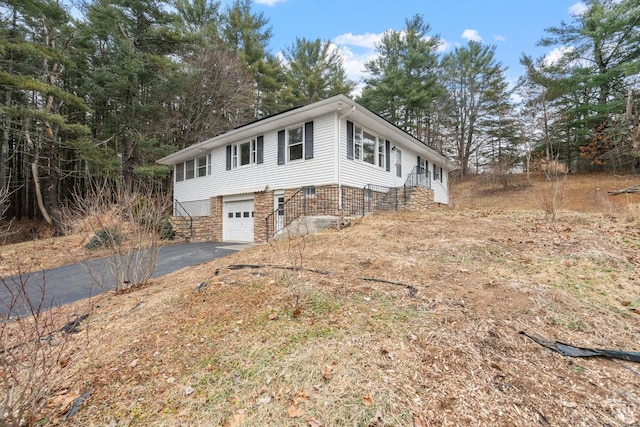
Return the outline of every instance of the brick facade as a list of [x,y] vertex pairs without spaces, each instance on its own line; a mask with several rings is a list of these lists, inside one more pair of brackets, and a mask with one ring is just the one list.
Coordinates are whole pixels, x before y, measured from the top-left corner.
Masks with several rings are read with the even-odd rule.
[[412,187],[410,190],[410,194],[407,201],[404,205],[399,207],[400,210],[414,211],[431,210],[435,208],[436,204],[434,200],[434,190],[421,187]]
[[[349,216],[356,216],[364,214],[366,207],[372,205],[371,200],[375,199],[370,192],[369,197],[365,202],[365,192],[363,188],[342,187],[342,209],[338,209],[340,196],[339,186],[334,185],[315,187],[315,195],[306,202],[305,211],[307,216],[320,215]],[[195,240],[223,241],[223,200],[222,196],[210,198],[210,217],[193,217],[193,233],[189,237],[189,219],[184,217],[172,217],[171,221],[177,234]],[[427,211],[436,208],[433,190],[421,187],[398,188],[398,200],[395,204],[398,210],[417,211]],[[267,241],[267,230],[266,219],[274,210],[274,191],[254,192],[254,242],[259,243]],[[284,194],[285,200],[289,200],[299,189],[285,189]],[[381,193],[383,199],[385,193]]]
[[254,193],[254,242],[259,243],[265,242],[267,230],[266,223],[266,217],[274,211],[274,191],[264,191],[260,192]]

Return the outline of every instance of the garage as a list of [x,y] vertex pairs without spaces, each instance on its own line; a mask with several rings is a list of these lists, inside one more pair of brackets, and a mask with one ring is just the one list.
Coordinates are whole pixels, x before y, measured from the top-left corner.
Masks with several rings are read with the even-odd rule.
[[223,201],[223,240],[237,242],[254,242],[254,202],[253,198],[240,200],[229,199],[225,198]]

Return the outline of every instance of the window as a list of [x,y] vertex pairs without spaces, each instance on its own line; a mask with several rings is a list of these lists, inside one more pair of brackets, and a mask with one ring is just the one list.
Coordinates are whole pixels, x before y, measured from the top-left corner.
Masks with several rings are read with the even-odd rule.
[[207,156],[202,156],[197,158],[197,177],[203,177],[207,175]]
[[260,163],[258,157],[258,144],[256,138],[244,143],[232,145],[231,147],[232,153],[232,167],[235,168],[246,165]]
[[288,149],[288,160],[291,161],[303,159],[304,144],[303,143],[303,127],[299,126],[288,130],[288,139],[287,143]]
[[379,139],[378,148],[378,166],[384,168],[385,166],[385,145],[384,141],[380,140]]
[[176,182],[184,181],[184,163],[180,163],[175,165],[175,178]]
[[434,164],[433,165],[433,172],[434,180],[436,180],[440,179],[440,168]]
[[185,162],[185,179],[190,180],[188,179],[193,179],[195,176],[195,159],[192,159]]
[[[291,128],[278,131],[277,136],[277,165],[283,165],[289,162],[301,160],[309,160],[314,158],[314,123],[312,121]],[[259,159],[261,155],[260,146],[258,146],[257,155]]]
[[211,160],[210,153],[175,165],[175,176],[176,182],[193,179],[197,177],[204,177],[211,174]]
[[396,170],[396,176],[400,178],[402,178],[402,152],[400,149],[396,148],[396,164],[395,162]]
[[311,198],[315,197],[315,187],[304,187],[303,190],[303,195],[305,199]]
[[355,134],[354,142],[355,144],[355,159],[360,160],[362,160],[363,143],[362,142],[362,129],[356,127]]
[[354,136],[353,141],[354,147],[354,159],[363,161],[373,165],[376,165],[382,168],[386,168],[386,151],[385,140],[374,135],[363,129],[358,126],[354,126]]
[[251,162],[251,142],[247,142],[239,145],[240,157],[240,164],[241,166],[250,164]]
[[250,144],[250,163],[252,164],[256,164],[257,162],[257,147],[256,140],[252,140]]

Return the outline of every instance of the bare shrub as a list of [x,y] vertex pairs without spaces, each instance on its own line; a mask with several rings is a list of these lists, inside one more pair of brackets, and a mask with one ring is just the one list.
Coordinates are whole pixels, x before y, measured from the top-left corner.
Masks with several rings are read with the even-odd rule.
[[[19,258],[6,256],[1,259],[4,264],[15,262],[18,274],[12,277],[0,277],[0,387],[5,396],[0,400],[0,425],[5,426],[34,425],[39,419],[38,415],[49,397],[57,390],[62,382],[66,381],[75,363],[74,348],[71,344],[71,334],[77,331],[78,323],[72,328],[64,328],[65,318],[61,314],[61,309],[45,309],[51,305],[46,300],[46,282],[44,273],[36,275],[32,265],[25,269]],[[11,232],[7,226],[0,230],[0,239]]]
[[98,268],[87,262],[88,270],[97,284],[105,290],[115,287],[116,292],[124,291],[133,286],[146,284],[151,277],[157,260],[159,250],[172,235],[167,230],[167,212],[171,205],[170,199],[151,189],[128,190],[120,187],[114,189],[104,186],[94,186],[92,191],[86,195],[76,195],[72,207],[66,210],[67,225],[76,232],[87,233],[87,249],[102,250],[105,254]]
[[564,164],[555,160],[546,163],[542,166],[545,172],[546,180],[550,182],[549,191],[544,194],[541,201],[542,207],[546,215],[551,218],[552,221],[556,219],[558,211],[561,209],[565,194],[566,185],[568,170]]
[[501,186],[504,191],[508,190],[514,187],[514,175],[512,171],[513,167],[515,164],[515,160],[507,161],[509,160],[493,160],[489,166],[489,172],[485,176],[486,181],[491,184],[496,184]]
[[30,274],[26,273],[15,279],[0,278],[0,311],[1,315],[0,334],[0,386],[5,395],[0,402],[0,425],[14,426],[23,425],[34,425],[39,418],[38,414],[48,400],[68,379],[76,362],[75,347],[72,343],[72,333],[77,332],[76,328],[64,328],[64,319],[59,308],[45,310],[46,303],[44,299],[46,283],[33,284],[28,282]]
[[559,176],[567,173],[568,171],[565,164],[556,160],[552,160],[542,164],[541,167],[545,174],[547,181],[553,181],[557,180]]

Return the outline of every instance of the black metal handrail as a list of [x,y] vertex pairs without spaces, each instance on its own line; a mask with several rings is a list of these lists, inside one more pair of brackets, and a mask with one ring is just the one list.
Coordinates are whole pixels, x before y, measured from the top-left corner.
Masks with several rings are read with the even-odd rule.
[[362,188],[330,186],[331,187],[308,187],[300,189],[287,199],[265,218],[266,228],[266,240],[268,241],[299,218],[303,216],[317,216],[321,215],[344,216],[363,216],[368,213],[387,211],[397,211],[408,202],[411,192],[411,188],[404,187],[396,188],[369,184]]
[[335,215],[350,214],[355,214],[361,210],[362,190],[357,188],[359,194],[355,195],[352,190],[345,188],[341,189],[335,185],[330,187],[305,187],[295,192],[291,197],[286,200],[265,218],[266,224],[266,239],[268,240],[282,230],[288,226],[301,216]]
[[363,215],[367,212],[396,211],[398,210],[401,203],[405,205],[407,196],[406,191],[401,191],[395,187],[388,187],[369,184],[364,187],[363,198]]
[[[193,238],[193,219],[184,206],[176,199],[174,199],[174,217],[179,218],[185,218],[184,220],[186,223],[187,219],[184,217],[188,217],[189,232],[190,238]],[[179,211],[180,212],[180,208],[184,214],[185,215],[178,215]]]
[[430,172],[426,168],[419,166],[415,166],[412,171],[408,176],[405,182],[404,187],[421,187],[429,189],[431,188],[431,181]]

